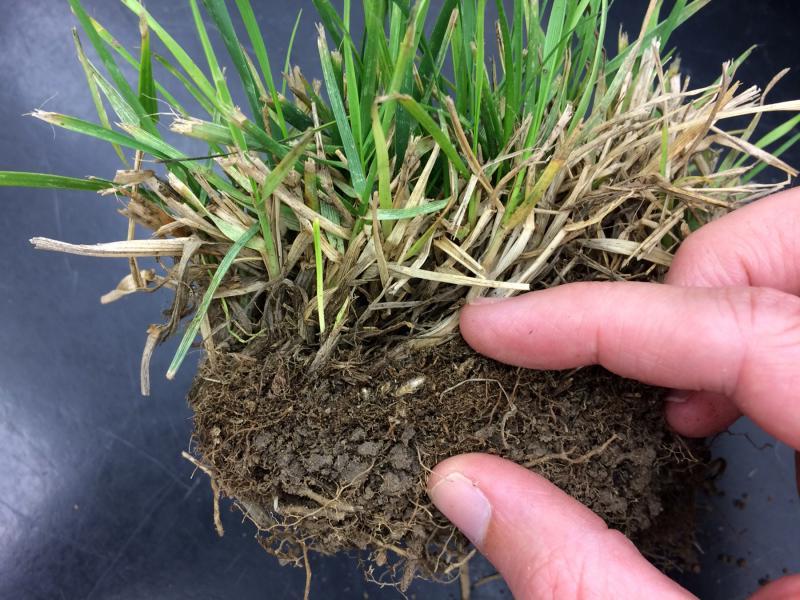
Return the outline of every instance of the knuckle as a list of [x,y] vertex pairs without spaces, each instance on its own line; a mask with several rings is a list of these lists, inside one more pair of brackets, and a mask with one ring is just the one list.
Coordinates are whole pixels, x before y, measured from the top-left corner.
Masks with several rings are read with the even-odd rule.
[[742,386],[772,367],[800,355],[800,298],[777,290],[766,288],[733,288],[722,291],[722,298],[724,317],[729,319],[737,332],[737,344],[741,352],[736,370],[737,376],[729,385],[728,396],[733,397]]
[[745,342],[754,336],[774,335],[782,330],[794,331],[800,328],[800,298],[769,288],[732,288],[723,290],[722,300],[728,313],[732,318]]

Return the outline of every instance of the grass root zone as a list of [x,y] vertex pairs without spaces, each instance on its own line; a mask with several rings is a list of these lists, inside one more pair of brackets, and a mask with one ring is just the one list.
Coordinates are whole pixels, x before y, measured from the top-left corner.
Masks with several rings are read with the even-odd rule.
[[703,445],[690,443],[667,430],[663,417],[661,392],[596,368],[567,372],[538,372],[510,367],[475,354],[459,339],[431,349],[401,352],[341,350],[318,371],[311,371],[314,354],[292,342],[280,346],[254,342],[239,353],[218,354],[206,359],[188,399],[195,413],[195,452],[211,477],[215,491],[234,499],[237,506],[257,526],[259,542],[269,553],[298,566],[306,564],[308,552],[366,551],[371,559],[364,562],[368,578],[406,588],[415,576],[441,580],[454,579],[471,551],[469,544],[430,503],[424,487],[430,469],[444,458],[471,451],[499,455],[535,470],[593,510],[611,526],[631,537],[645,554],[663,568],[692,566],[693,491],[704,478],[706,459]]

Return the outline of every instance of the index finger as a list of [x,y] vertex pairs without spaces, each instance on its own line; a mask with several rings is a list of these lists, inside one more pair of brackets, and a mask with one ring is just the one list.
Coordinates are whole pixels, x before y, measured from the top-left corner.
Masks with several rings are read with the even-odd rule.
[[663,387],[725,394],[767,431],[794,447],[800,449],[800,370],[800,299],[779,291],[762,288],[687,288],[645,283],[576,283],[518,297],[496,304],[469,305],[461,313],[461,332],[466,340],[475,350],[508,364],[539,369],[562,369],[599,364],[620,375]]

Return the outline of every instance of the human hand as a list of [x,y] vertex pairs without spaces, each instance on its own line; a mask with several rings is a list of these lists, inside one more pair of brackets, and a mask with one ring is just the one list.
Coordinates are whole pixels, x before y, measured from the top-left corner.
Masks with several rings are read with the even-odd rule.
[[[699,230],[682,245],[664,285],[641,283],[575,283],[495,303],[474,304],[463,308],[460,324],[463,337],[478,352],[513,365],[538,369],[563,369],[598,364],[622,376],[674,389],[666,408],[667,421],[679,434],[699,438],[725,430],[743,413],[780,440],[800,451],[800,235],[800,188],[763,199]],[[451,458],[436,466],[428,483],[432,501],[500,571],[517,598],[684,598],[692,595],[655,569],[620,532],[610,530],[598,516],[540,476],[497,457],[475,454]],[[754,598],[800,598],[800,576],[788,576],[761,589]]]

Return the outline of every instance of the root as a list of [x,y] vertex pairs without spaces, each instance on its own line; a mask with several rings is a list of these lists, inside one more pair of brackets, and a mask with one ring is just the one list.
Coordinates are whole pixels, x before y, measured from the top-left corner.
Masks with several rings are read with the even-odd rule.
[[460,591],[462,600],[470,600],[471,594],[471,590],[470,571],[468,562],[465,561],[462,565],[459,573]]
[[184,451],[181,454],[182,457],[190,462],[198,469],[205,473],[209,478],[212,491],[213,501],[213,519],[216,531],[219,537],[224,537],[224,528],[221,521],[221,516],[219,503],[220,501],[221,493],[212,469],[204,465],[192,455]]
[[583,455],[577,458],[573,458],[566,452],[551,454],[524,463],[525,468],[529,468],[553,461],[559,460],[574,465],[586,463],[593,458],[602,454],[608,449],[611,444],[621,438],[615,433],[605,442],[601,445],[589,451]]
[[311,584],[312,576],[312,572],[308,555],[307,545],[303,542],[301,542],[303,553],[303,560],[305,571],[305,575],[304,600],[309,600],[310,596]]
[[224,537],[224,530],[221,519],[219,501],[221,494],[217,483],[215,479],[210,480],[213,496],[213,517],[216,531],[219,537]]

